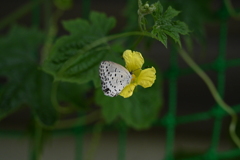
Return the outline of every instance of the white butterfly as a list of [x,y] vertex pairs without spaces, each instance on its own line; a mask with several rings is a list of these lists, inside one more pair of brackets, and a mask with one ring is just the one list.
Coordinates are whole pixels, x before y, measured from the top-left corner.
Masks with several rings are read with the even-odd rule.
[[101,79],[102,89],[103,91],[106,96],[114,97],[121,93],[121,92],[126,85],[130,84],[132,77],[131,73],[124,67],[123,66],[113,62],[109,61],[102,61],[99,67],[99,75]]

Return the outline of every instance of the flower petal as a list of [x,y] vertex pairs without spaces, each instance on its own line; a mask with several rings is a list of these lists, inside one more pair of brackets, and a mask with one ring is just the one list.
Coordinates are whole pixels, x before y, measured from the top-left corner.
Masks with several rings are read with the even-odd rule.
[[129,84],[123,89],[119,95],[125,98],[127,98],[131,96],[132,96],[134,90],[136,85],[132,83]]
[[142,67],[142,66],[144,62],[144,60],[140,52],[133,51],[129,50],[125,50],[127,51],[124,51],[123,56],[124,59],[126,64],[126,68],[131,72],[135,72],[134,73],[137,77],[140,72]]
[[142,70],[137,79],[137,84],[140,85],[145,88],[150,87],[152,86],[156,78],[156,71],[154,67],[150,68],[149,68]]

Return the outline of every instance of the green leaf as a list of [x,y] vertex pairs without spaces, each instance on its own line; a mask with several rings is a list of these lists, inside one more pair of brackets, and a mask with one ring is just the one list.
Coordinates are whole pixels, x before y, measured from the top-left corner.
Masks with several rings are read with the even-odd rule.
[[[180,35],[184,35],[188,34],[189,30],[186,24],[183,22],[177,21],[173,19],[180,13],[180,12],[174,9],[173,9],[170,5],[164,13],[163,8],[159,1],[158,2],[151,5],[145,5],[145,10],[148,10],[152,16],[154,21],[154,23],[151,27],[151,33],[153,38],[155,38],[164,44],[165,47],[167,47],[167,36],[171,37],[173,40],[181,46]],[[142,14],[140,9],[138,15],[139,13],[140,23],[140,28],[144,29],[144,31],[147,31],[146,23],[144,20],[146,15],[148,15],[144,12],[142,12]],[[147,9],[146,7],[150,6]]]
[[29,106],[36,117],[42,123],[45,125],[52,125],[56,120],[56,110],[51,106],[49,93],[50,95],[51,84],[52,80],[50,76],[39,70],[38,69],[36,52],[42,42],[44,37],[43,33],[33,28],[23,28],[18,26],[14,26],[10,31],[8,35],[0,38],[0,75],[7,78],[7,83],[4,84],[1,89],[0,102],[0,119],[4,118],[10,113],[16,110],[22,106]]
[[163,43],[166,48],[167,46],[167,37],[166,33],[163,32],[165,31],[159,31],[160,29],[159,30],[157,26],[153,26],[153,30],[152,30],[151,34],[155,36],[153,37],[156,38],[161,42]]
[[106,15],[105,14],[101,14],[96,12],[92,12],[90,15],[90,21],[92,24],[92,26],[94,26],[91,31],[101,36],[105,36],[115,25],[115,23],[116,23],[114,18],[112,17],[106,17]]
[[92,80],[97,87],[99,84],[98,71],[98,67],[100,63],[109,52],[109,47],[104,38],[109,30],[113,28],[115,24],[115,19],[106,17],[107,15],[95,12],[90,13],[90,21],[79,19],[67,21],[64,22],[64,28],[70,32],[70,35],[61,37],[57,40],[52,49],[49,56],[45,62],[44,61],[43,69],[54,76],[55,80],[68,81],[68,82],[85,83]]
[[[153,18],[157,16],[159,16],[160,17],[163,13],[163,7],[166,8],[169,6],[171,6],[178,11],[181,11],[176,20],[178,20],[182,21],[187,24],[188,27],[190,31],[188,38],[188,42],[193,43],[192,40],[195,39],[203,44],[207,43],[206,42],[205,24],[210,22],[217,21],[216,18],[217,18],[210,6],[211,1],[207,0],[185,0],[177,1],[161,0],[161,4],[155,0],[148,0],[147,3],[152,4],[153,2],[153,6],[156,6],[156,10],[158,10],[159,11],[152,12],[153,19],[148,15],[144,17],[147,19],[147,23],[144,25],[148,25],[147,27],[150,32],[152,31],[155,33],[153,35],[157,34],[152,30],[154,30],[152,21],[153,21],[159,18]],[[126,8],[124,14],[127,21],[126,25],[126,29],[129,31],[135,30],[139,28],[138,17],[136,13],[137,9],[138,11],[138,6],[137,2],[132,0],[128,0],[126,6]],[[166,47],[168,45],[167,44],[163,42]],[[165,34],[159,34],[162,36]],[[153,36],[155,39],[157,37]],[[160,40],[162,42],[163,40],[164,39]],[[185,35],[184,38],[186,37]]]
[[63,21],[63,25],[64,27],[69,33],[74,35],[75,34],[83,34],[88,31],[88,30],[90,27],[90,25],[87,20],[81,19],[77,19],[73,20]]
[[181,12],[174,9],[170,6],[169,6],[165,12],[163,16],[165,19],[172,19],[180,13]]
[[173,40],[181,46],[180,38],[180,34],[184,35],[188,34],[189,31],[187,25],[183,22],[173,20],[173,18],[179,14],[181,12],[177,11],[171,7],[168,7],[164,14],[163,14],[156,20],[151,33],[152,33],[154,37],[160,41],[167,47],[167,37],[166,35],[170,36]]
[[97,90],[95,98],[97,104],[101,106],[102,110],[102,114],[104,117],[107,123],[111,123],[118,118],[120,118],[125,121],[126,124],[136,129],[145,129],[150,127],[153,122],[157,119],[158,114],[161,107],[162,101],[160,84],[159,75],[157,79],[157,80],[153,86],[149,88],[143,88],[139,86],[135,89],[133,94],[132,96],[128,98],[124,98],[120,96],[114,97],[108,97],[104,95],[101,89]]

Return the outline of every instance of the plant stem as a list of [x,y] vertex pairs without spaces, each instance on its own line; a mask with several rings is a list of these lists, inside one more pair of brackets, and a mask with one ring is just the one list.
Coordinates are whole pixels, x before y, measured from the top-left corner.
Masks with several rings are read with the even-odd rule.
[[42,64],[48,56],[49,53],[52,46],[53,42],[58,30],[57,23],[60,17],[62,16],[63,12],[64,11],[58,10],[52,15],[52,16],[49,21],[49,23],[46,39],[43,46],[41,53],[40,62],[40,64]]
[[57,95],[57,90],[59,83],[58,81],[54,81],[52,84],[51,95],[51,101],[56,110],[58,110],[58,106]]
[[55,127],[54,125],[54,129],[64,129],[80,126],[87,125],[93,123],[95,121],[99,120],[100,118],[100,112],[97,110],[92,112],[87,115],[80,117],[70,119],[66,120],[60,120],[56,125]]
[[31,160],[40,160],[41,158],[42,142],[42,128],[38,123],[36,120],[34,127],[35,127],[34,130],[32,144],[32,151]]
[[238,118],[236,112],[227,104],[223,101],[212,81],[204,71],[197,65],[185,51],[185,50],[179,48],[178,51],[180,54],[180,55],[191,68],[199,75],[206,84],[210,91],[212,95],[215,100],[220,106],[220,107],[228,113],[231,117],[232,118],[231,121],[229,128],[229,132],[232,139],[239,148],[240,148],[240,140],[236,133],[236,129],[237,121]]
[[[83,117],[79,117],[71,119],[65,120],[60,120],[56,125],[52,127],[46,126],[43,128],[50,129],[65,129],[78,126],[85,125],[93,122],[99,120],[100,116],[100,112],[97,110],[98,111],[94,111],[87,115]],[[52,85],[51,96],[51,101],[54,108],[60,113],[67,113],[71,112],[69,111],[70,109],[66,107],[65,108],[60,106],[59,105],[57,98],[57,90],[60,82],[58,81],[54,81]]]
[[93,129],[93,133],[91,142],[90,147],[89,147],[86,155],[87,155],[85,159],[88,160],[93,160],[98,146],[101,138],[103,127],[104,129],[104,123],[100,121],[99,123],[98,121],[98,123],[94,125]]
[[240,13],[236,12],[234,9],[230,0],[224,0],[224,3],[228,12],[230,15],[231,16],[236,19],[239,20],[240,20]]

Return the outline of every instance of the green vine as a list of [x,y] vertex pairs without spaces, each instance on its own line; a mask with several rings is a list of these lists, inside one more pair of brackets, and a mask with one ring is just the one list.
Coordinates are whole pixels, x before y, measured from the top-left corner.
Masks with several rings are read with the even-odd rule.
[[212,81],[202,69],[194,62],[186,52],[185,50],[179,48],[178,51],[180,55],[189,66],[200,76],[205,83],[209,89],[212,95],[215,100],[220,106],[223,110],[224,110],[230,115],[232,119],[230,124],[229,127],[229,132],[232,139],[236,145],[240,148],[240,140],[236,133],[236,129],[238,116],[237,115],[235,111],[227,104],[223,101]]
[[237,12],[232,5],[231,0],[225,0],[223,1],[225,5],[227,10],[229,11],[227,12],[231,15],[230,16],[238,20],[240,20],[240,12]]
[[57,23],[60,17],[62,16],[63,12],[62,10],[57,10],[50,19],[50,25],[47,27],[49,27],[47,32],[47,36],[45,37],[47,37],[42,48],[40,60],[40,64],[42,64],[48,56],[50,51],[51,46],[52,47],[54,40],[54,39],[56,35],[58,30]]

